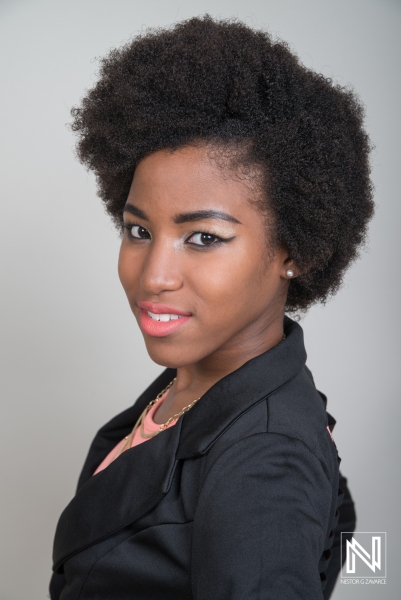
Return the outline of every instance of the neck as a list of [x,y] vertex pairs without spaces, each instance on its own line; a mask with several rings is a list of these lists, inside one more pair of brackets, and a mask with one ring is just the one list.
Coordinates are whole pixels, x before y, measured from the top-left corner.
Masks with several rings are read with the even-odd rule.
[[165,399],[154,415],[154,422],[161,424],[195,399],[201,396],[216,383],[225,376],[234,371],[253,358],[265,352],[282,341],[284,335],[283,328],[283,317],[268,324],[261,330],[260,323],[255,323],[255,327],[248,329],[208,356],[195,363],[177,368],[177,376]]

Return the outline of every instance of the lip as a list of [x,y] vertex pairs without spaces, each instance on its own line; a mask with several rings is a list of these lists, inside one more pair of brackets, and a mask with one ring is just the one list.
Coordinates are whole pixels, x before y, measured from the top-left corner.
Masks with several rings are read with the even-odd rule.
[[[149,301],[142,301],[137,303],[140,309],[140,326],[143,332],[154,337],[164,337],[170,334],[189,321],[191,317],[191,313],[185,312],[175,308],[159,303],[153,303]],[[148,315],[148,311],[157,314],[171,314],[180,315],[179,319],[163,322],[154,320]]]
[[191,313],[180,310],[161,303],[154,303],[150,301],[142,301],[137,303],[140,308],[146,310],[144,311],[149,311],[156,314],[174,314],[182,316],[191,316]]

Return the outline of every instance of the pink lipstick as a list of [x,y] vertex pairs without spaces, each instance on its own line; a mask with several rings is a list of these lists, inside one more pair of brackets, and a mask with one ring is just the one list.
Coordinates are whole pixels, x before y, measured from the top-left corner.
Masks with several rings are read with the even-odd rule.
[[140,325],[143,332],[154,337],[163,337],[168,335],[180,327],[192,317],[191,313],[159,303],[155,303],[148,301],[142,301],[137,303],[140,309]]

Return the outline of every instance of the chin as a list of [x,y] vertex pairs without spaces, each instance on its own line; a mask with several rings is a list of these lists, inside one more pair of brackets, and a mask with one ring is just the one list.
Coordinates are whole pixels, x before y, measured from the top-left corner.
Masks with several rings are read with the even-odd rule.
[[181,349],[174,348],[174,345],[167,344],[163,344],[162,340],[167,338],[158,338],[156,343],[145,339],[145,344],[149,355],[152,361],[161,366],[168,368],[172,368],[176,369],[182,367],[192,364],[198,360],[198,357],[191,357],[189,352],[186,352]]

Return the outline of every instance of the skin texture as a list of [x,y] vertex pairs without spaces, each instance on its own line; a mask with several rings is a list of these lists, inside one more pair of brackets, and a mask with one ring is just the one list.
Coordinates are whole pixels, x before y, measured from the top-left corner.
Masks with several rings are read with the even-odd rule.
[[[155,415],[155,422],[162,423],[205,392],[219,379],[280,342],[283,337],[283,318],[289,282],[286,270],[292,269],[297,277],[297,268],[283,247],[271,248],[267,242],[265,217],[252,205],[250,186],[234,176],[227,176],[210,157],[206,148],[187,146],[174,151],[164,150],[155,152],[142,160],[136,169],[127,201],[145,213],[148,219],[140,218],[124,210],[125,230],[122,241],[119,260],[119,275],[133,312],[139,323],[140,309],[137,303],[145,300],[164,304],[192,314],[189,321],[165,337],[153,337],[142,331],[149,355],[157,364],[177,368],[177,379]],[[214,218],[176,224],[174,217],[180,213],[206,209],[222,211],[234,217],[239,223]],[[217,236],[230,241],[216,243],[216,238],[211,236]]]

